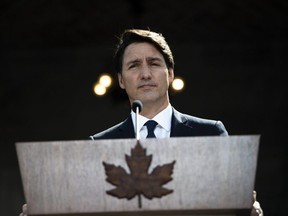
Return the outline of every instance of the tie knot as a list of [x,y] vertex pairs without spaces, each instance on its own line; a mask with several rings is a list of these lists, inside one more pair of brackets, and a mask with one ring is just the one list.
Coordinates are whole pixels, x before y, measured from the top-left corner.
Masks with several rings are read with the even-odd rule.
[[154,131],[155,127],[159,124],[155,121],[153,120],[148,120],[145,124],[146,128],[147,126],[148,133],[147,138],[150,137],[156,137],[154,133]]

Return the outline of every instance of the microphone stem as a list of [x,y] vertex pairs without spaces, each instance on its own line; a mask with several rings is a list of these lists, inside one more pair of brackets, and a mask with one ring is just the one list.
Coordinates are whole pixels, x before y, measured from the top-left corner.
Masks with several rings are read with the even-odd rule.
[[139,132],[140,134],[139,129],[139,108],[137,105],[136,110],[136,140],[139,141]]

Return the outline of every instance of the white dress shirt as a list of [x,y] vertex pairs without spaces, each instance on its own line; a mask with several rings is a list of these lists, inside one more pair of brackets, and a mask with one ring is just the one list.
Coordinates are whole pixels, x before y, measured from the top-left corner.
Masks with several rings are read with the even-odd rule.
[[[170,137],[171,127],[172,111],[172,107],[170,103],[166,108],[155,116],[152,120],[155,120],[158,124],[155,129],[154,131],[156,138],[166,138]],[[148,133],[146,125],[145,127],[144,125],[149,119],[139,114],[139,127],[140,129],[139,134],[139,138],[141,139],[145,139]],[[132,111],[131,110],[131,115],[134,127],[135,133],[136,131],[136,119],[135,121],[136,114]]]

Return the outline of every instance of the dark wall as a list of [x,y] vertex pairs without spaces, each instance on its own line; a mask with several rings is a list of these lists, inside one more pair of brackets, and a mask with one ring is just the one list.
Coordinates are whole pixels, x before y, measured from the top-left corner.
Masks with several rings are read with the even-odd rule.
[[128,102],[118,92],[116,87],[105,98],[97,98],[92,92],[92,86],[102,72],[114,73],[111,64],[116,37],[124,28],[141,27],[162,32],[174,52],[176,65],[175,74],[183,77],[186,82],[186,89],[180,94],[171,94],[171,102],[177,110],[201,117],[222,120],[231,135],[248,134],[261,134],[261,141],[255,187],[258,193],[258,198],[266,215],[281,216],[287,215],[287,161],[286,157],[287,87],[285,73],[287,69],[287,3],[283,1],[204,1],[75,1],[42,1],[4,1],[1,5],[0,27],[1,31],[0,58],[0,140],[1,146],[0,215],[17,215],[21,210],[24,199],[15,148],[15,142],[26,141],[62,140],[86,139],[90,135],[111,126],[125,118],[129,112]]

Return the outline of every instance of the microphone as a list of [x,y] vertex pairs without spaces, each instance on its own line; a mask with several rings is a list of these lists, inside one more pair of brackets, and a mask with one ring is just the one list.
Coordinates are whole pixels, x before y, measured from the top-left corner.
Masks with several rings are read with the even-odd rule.
[[136,126],[136,140],[139,141],[139,134],[140,136],[139,129],[139,114],[141,111],[143,107],[143,105],[141,101],[140,100],[137,100],[133,101],[132,105],[132,109],[136,114],[135,120]]
[[132,105],[132,109],[136,114],[136,109],[138,108],[139,109],[139,113],[140,113],[143,107],[143,105],[141,101],[140,100],[137,100],[133,101]]

